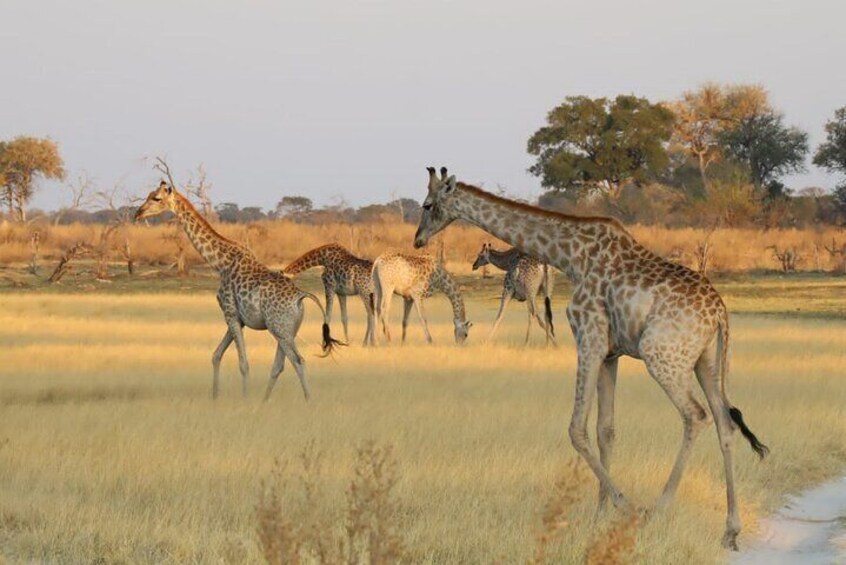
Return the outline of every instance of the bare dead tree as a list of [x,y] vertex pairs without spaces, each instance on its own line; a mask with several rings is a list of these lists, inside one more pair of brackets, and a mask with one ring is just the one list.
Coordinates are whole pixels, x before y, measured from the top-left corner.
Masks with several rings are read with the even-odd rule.
[[[112,212],[113,216],[109,223],[102,227],[97,243],[93,246],[93,251],[97,259],[97,270],[96,275],[98,279],[105,280],[109,278],[108,271],[108,259],[116,252],[126,264],[129,276],[134,275],[134,259],[128,227],[132,220],[134,205],[138,199],[127,194],[120,184],[116,184],[110,191],[97,191],[96,196],[102,207]],[[113,237],[118,234],[122,234],[123,238],[118,244],[113,241]]]
[[792,247],[780,252],[777,245],[767,246],[767,249],[772,249],[775,257],[781,264],[781,268],[784,273],[795,272],[797,264],[801,259],[795,247]]
[[837,262],[839,257],[839,263],[836,263],[835,272],[840,272],[846,274],[846,242],[840,245],[833,236],[831,246],[824,245],[825,250],[828,252],[833,261]]
[[697,244],[697,248],[695,252],[695,258],[698,272],[704,276],[707,276],[707,272],[710,260],[712,256],[712,248],[710,240],[719,223],[715,222],[706,234],[705,238]]
[[207,174],[203,164],[197,166],[196,178],[192,175],[187,182],[184,187],[185,192],[188,196],[197,206],[201,214],[208,220],[216,220],[216,215],[211,198],[210,199],[209,192],[212,186],[208,181]]
[[176,262],[169,268],[175,268],[179,277],[187,277],[190,273],[190,266],[187,260],[187,253],[190,245],[183,231],[176,222],[171,222],[172,230],[162,235],[162,240],[173,244],[176,248]]
[[41,231],[36,230],[31,234],[29,243],[31,252],[31,258],[29,268],[29,272],[34,275],[38,276],[38,268],[39,252],[41,240]]
[[53,272],[48,279],[48,283],[51,284],[59,282],[71,269],[71,262],[77,258],[90,252],[90,247],[82,242],[77,242],[66,251],[61,257],[59,262]]
[[71,198],[70,203],[66,205],[62,205],[53,218],[53,224],[58,225],[67,213],[74,211],[83,210],[95,204],[97,200],[94,189],[95,181],[84,171],[73,181],[67,184],[67,188],[71,193]]

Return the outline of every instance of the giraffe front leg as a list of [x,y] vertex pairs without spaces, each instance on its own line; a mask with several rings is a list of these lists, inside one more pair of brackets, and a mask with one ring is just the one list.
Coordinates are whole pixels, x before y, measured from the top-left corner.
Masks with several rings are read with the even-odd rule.
[[414,298],[413,300],[421,325],[422,325],[427,343],[432,344],[433,342],[423,310],[422,303],[422,298]]
[[[597,384],[597,401],[598,405],[597,428],[597,440],[600,456],[600,462],[610,475],[611,462],[613,453],[613,445],[615,440],[614,413],[615,390],[616,386],[618,360],[615,358],[606,360],[601,364]],[[600,483],[599,494],[599,510],[603,511],[606,506],[609,493]]]
[[413,302],[410,298],[403,297],[403,307],[402,330],[402,334],[401,343],[404,344],[406,338],[408,321],[409,316]]
[[535,306],[534,299],[529,296],[526,301],[528,313],[528,322],[524,344],[524,346],[528,345],[530,337],[530,333],[532,325],[533,319],[537,318]]
[[219,377],[221,360],[224,354],[234,339],[231,332],[228,328],[220,343],[215,350],[212,357],[213,371],[213,381],[212,398],[217,399],[219,392]]
[[[628,504],[624,497],[612,480],[608,472],[600,460],[590,448],[587,427],[590,408],[596,390],[600,368],[607,354],[607,331],[603,332],[593,327],[590,336],[585,336],[580,329],[577,377],[573,413],[569,429],[569,434],[572,445],[589,466],[616,508],[628,508]],[[592,327],[599,324],[588,324]]]
[[493,326],[491,331],[488,337],[488,341],[492,340],[497,329],[501,321],[504,316],[505,309],[512,297],[511,293],[504,289],[501,300],[500,308]]
[[349,343],[348,330],[347,302],[347,296],[338,294],[338,298],[341,314],[342,323],[344,331],[345,343]]
[[242,395],[246,397],[247,391],[247,383],[250,370],[243,333],[243,327],[240,321],[229,321],[229,329],[234,339],[239,357],[239,367],[242,378]]
[[371,295],[361,294],[360,296],[362,299],[366,314],[367,327],[363,343],[364,346],[375,346],[375,312],[374,314],[375,305]]

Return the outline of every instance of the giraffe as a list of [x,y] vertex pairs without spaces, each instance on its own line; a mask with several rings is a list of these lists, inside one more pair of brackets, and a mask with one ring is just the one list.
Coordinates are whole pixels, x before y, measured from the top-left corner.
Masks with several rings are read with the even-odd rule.
[[[484,243],[472,267],[474,271],[487,264],[492,264],[505,272],[500,308],[488,339],[492,339],[504,315],[505,309],[511,298],[526,302],[528,311],[528,322],[525,341],[528,345],[532,323],[535,319],[545,333],[547,343],[551,342],[555,343],[551,308],[552,278],[549,272],[548,266],[514,248],[506,251],[500,251],[493,249],[490,243]],[[544,294],[545,322],[537,313],[535,298],[542,290]]]
[[[722,545],[735,550],[741,526],[734,483],[732,443],[733,431],[738,428],[762,460],[769,451],[748,428],[739,409],[732,405],[726,392],[729,361],[729,322],[727,309],[719,294],[704,276],[663,259],[641,246],[618,221],[608,218],[571,216],[547,211],[492,195],[449,176],[444,166],[440,178],[430,166],[428,190],[414,244],[417,249],[452,222],[461,218],[566,273],[575,284],[567,315],[575,339],[578,357],[575,399],[569,434],[574,448],[588,464],[600,483],[599,500],[601,510],[609,498],[617,508],[629,508],[628,503],[609,474],[614,440],[614,398],[618,358],[624,355],[643,360],[651,376],[657,381],[681,415],[683,426],[682,444],[655,510],[661,510],[669,504],[679,484],[694,439],[713,416],[722,455],[726,480],[727,516]],[[598,402],[597,435],[599,458],[590,448],[587,429],[589,408],[595,396]],[[696,397],[691,372],[695,375],[709,405],[711,416]]]
[[455,343],[462,344],[467,338],[472,322],[467,321],[464,303],[458,285],[440,263],[430,256],[417,256],[391,252],[380,255],[374,262],[373,273],[375,292],[376,315],[381,321],[383,332],[389,342],[391,339],[388,322],[392,294],[395,293],[403,297],[404,305],[402,328],[402,340],[404,344],[410,308],[414,304],[428,344],[433,342],[423,311],[423,299],[429,297],[436,291],[443,291],[449,300],[453,310]]
[[331,324],[333,305],[333,298],[337,294],[340,307],[345,341],[349,342],[348,333],[347,296],[358,295],[362,300],[367,316],[367,327],[363,345],[375,345],[375,323],[374,288],[372,274],[373,262],[356,256],[340,245],[332,243],[310,250],[296,259],[283,270],[284,274],[293,275],[317,266],[325,267],[321,278],[325,291],[327,318]]
[[246,246],[224,238],[200,215],[187,198],[176,190],[171,179],[171,184],[164,181],[150,193],[135,215],[136,221],[158,215],[168,211],[172,212],[196,249],[209,265],[219,273],[220,283],[217,298],[227,326],[226,332],[212,356],[213,372],[212,398],[218,397],[220,362],[227,348],[235,341],[239,357],[239,366],[242,379],[242,394],[246,395],[249,367],[243,333],[243,326],[258,330],[268,330],[277,341],[277,349],[264,397],[267,401],[282,369],[287,356],[297,373],[306,401],[311,397],[304,370],[304,359],[297,350],[295,339],[302,322],[304,313],[303,298],[313,300],[321,310],[324,320],[322,328],[324,356],[329,354],[339,342],[331,337],[326,313],[316,296],[296,287],[293,282],[282,274],[271,270],[261,263]]

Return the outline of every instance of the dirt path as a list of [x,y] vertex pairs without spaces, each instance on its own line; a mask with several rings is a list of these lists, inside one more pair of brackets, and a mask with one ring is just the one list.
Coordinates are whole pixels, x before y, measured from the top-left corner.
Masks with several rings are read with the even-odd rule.
[[811,489],[797,496],[791,496],[787,505],[761,523],[761,533],[758,538],[750,543],[748,549],[739,554],[730,562],[735,565],[789,565],[846,564],[846,476]]

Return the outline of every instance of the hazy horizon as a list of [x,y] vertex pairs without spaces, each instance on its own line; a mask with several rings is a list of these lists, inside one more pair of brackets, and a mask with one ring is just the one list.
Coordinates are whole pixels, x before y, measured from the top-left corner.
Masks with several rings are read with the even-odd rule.
[[[752,1],[741,4],[720,0],[693,6],[662,0],[637,3],[614,1],[595,7],[554,2],[338,2],[284,5],[268,2],[85,2],[4,2],[0,10],[0,33],[5,81],[0,109],[3,140],[19,135],[49,136],[58,142],[71,178],[85,171],[105,188],[121,181],[131,193],[144,193],[158,181],[149,157],[166,155],[180,182],[201,162],[207,168],[214,202],[230,201],[271,209],[283,195],[305,195],[321,205],[341,197],[356,206],[400,196],[423,199],[427,165],[446,165],[461,179],[530,199],[541,193],[540,180],[528,174],[527,138],[543,124],[546,113],[569,95],[608,96],[631,93],[656,101],[670,99],[707,81],[762,83],[787,122],[809,132],[812,152],[823,139],[823,125],[846,100],[846,75],[837,72],[846,42],[839,28],[846,10],[839,2]],[[837,178],[809,164],[807,173],[786,178],[788,186],[832,188]],[[63,196],[58,183],[43,183],[31,206],[55,210]]]

